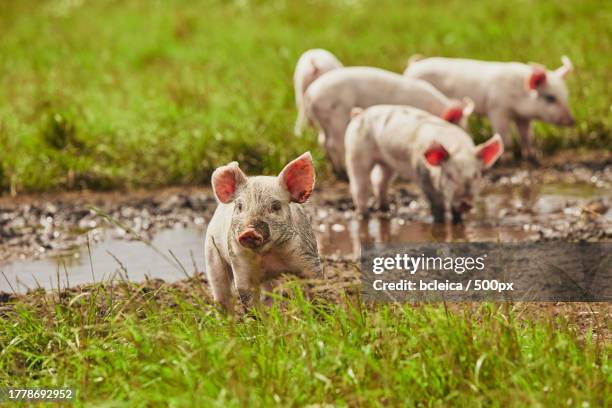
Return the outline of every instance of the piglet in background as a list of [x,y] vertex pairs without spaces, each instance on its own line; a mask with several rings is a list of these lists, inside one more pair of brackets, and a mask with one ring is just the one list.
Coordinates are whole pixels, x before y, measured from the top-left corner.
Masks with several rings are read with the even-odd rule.
[[461,223],[463,214],[473,207],[475,197],[478,192],[482,171],[494,164],[503,151],[503,143],[500,136],[496,135],[483,144],[475,146],[471,137],[462,129],[422,110],[406,106],[388,105],[377,105],[364,110],[354,109],[352,113],[353,118],[346,131],[346,163],[349,176],[351,193],[357,210],[361,215],[367,215],[371,184],[381,209],[386,210],[389,206],[387,189],[397,174],[417,181],[429,201],[435,223],[444,222],[447,208],[451,210],[453,222]]
[[217,168],[212,176],[212,186],[219,204],[208,226],[205,241],[206,271],[214,298],[226,311],[233,312],[232,285],[236,288],[241,301],[246,308],[258,305],[260,298],[260,284],[276,277],[285,272],[306,278],[321,276],[321,268],[317,245],[310,219],[303,205],[309,198],[314,188],[315,174],[311,155],[307,152],[288,164],[277,177],[262,176],[248,177],[243,173],[236,162]]
[[294,87],[296,106],[298,112],[294,132],[297,136],[301,135],[306,125],[307,120],[304,111],[304,94],[311,83],[322,75],[330,71],[343,66],[343,64],[329,51],[322,49],[312,49],[303,53],[298,60],[294,73]]
[[407,77],[425,80],[450,97],[455,98],[467,97],[474,101],[476,114],[487,115],[494,131],[502,136],[507,149],[511,149],[511,122],[515,123],[521,140],[523,156],[537,163],[532,147],[532,135],[531,124],[534,119],[559,126],[575,126],[575,120],[570,111],[568,103],[568,91],[565,82],[566,77],[573,69],[571,61],[565,55],[562,59],[562,66],[554,70],[548,70],[541,65],[510,62],[490,62],[465,59],[439,58],[428,58],[420,60],[416,57],[412,57],[404,73]]
[[428,82],[421,80],[403,77],[402,75],[377,68],[367,67],[346,67],[333,70],[313,82],[306,92],[304,101],[306,117],[319,128],[319,142],[324,146],[337,178],[346,179],[345,166],[345,130],[351,118],[351,110],[356,107],[363,108],[381,104],[394,104],[418,107],[453,123],[464,125],[468,124],[465,119],[471,112],[473,108],[471,101],[462,101],[450,99]]

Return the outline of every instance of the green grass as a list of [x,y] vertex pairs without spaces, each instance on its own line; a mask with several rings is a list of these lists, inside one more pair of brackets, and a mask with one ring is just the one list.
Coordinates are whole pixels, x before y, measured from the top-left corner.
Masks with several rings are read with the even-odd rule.
[[546,406],[604,407],[612,404],[610,344],[595,340],[590,330],[580,332],[574,323],[540,308],[539,317],[529,318],[505,304],[464,305],[460,308],[441,305],[367,305],[348,297],[338,303],[306,302],[298,290],[269,309],[259,319],[243,318],[236,320],[219,315],[198,285],[181,290],[164,286],[145,291],[133,284],[124,284],[110,292],[98,286],[87,294],[44,298],[32,296],[13,305],[0,322],[0,383],[8,386],[73,387],[77,392],[79,405],[128,406],[298,406],[327,403],[342,406]]
[[563,130],[546,126],[538,126],[538,143],[547,150],[572,147],[610,148],[612,76],[609,57],[612,53],[612,3],[599,1],[431,1],[407,2],[362,0],[293,2],[285,1],[147,1],[24,0],[0,1],[0,191],[18,192],[85,188],[104,189],[208,182],[212,168],[236,158],[251,172],[277,172],[284,162],[306,149],[314,150],[318,159],[324,158],[312,132],[301,140],[290,136],[295,113],[290,77],[299,54],[312,46],[331,49],[347,65],[374,65],[401,72],[412,53],[504,60],[537,61],[555,68],[562,53],[571,56],[578,70],[569,81],[572,105],[579,122],[577,128]]

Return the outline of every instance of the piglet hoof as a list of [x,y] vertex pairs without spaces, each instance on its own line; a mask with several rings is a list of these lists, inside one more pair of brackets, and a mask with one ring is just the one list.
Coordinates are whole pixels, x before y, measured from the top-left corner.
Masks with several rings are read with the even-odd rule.
[[456,225],[463,224],[463,213],[459,210],[453,208],[451,209],[451,213],[453,216],[453,224]]

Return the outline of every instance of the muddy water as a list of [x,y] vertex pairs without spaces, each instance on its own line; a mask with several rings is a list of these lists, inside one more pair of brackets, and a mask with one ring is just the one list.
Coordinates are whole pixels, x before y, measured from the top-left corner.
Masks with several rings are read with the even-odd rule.
[[36,260],[22,260],[0,267],[6,277],[0,275],[0,291],[10,292],[14,290],[20,293],[39,286],[46,288],[57,288],[59,283],[63,288],[87,283],[111,280],[128,279],[134,281],[144,281],[146,277],[166,279],[172,281],[184,278],[186,274],[191,275],[196,271],[204,271],[203,247],[205,228],[180,228],[161,230],[151,241],[125,240],[110,231],[105,231],[103,240],[98,245],[75,248]]
[[[561,225],[561,229],[573,221],[584,219],[584,210],[597,211],[597,223],[594,228],[612,228],[611,190],[583,183],[550,183],[540,187],[517,184],[491,187],[483,191],[474,209],[462,225],[433,225],[426,204],[418,195],[416,187],[398,188],[391,214],[375,214],[367,220],[357,220],[349,210],[350,202],[344,185],[336,190],[336,198],[315,203],[314,226],[322,256],[357,258],[363,242],[418,242],[431,241],[446,242],[453,241],[468,242],[499,241],[508,242],[541,239],[551,225]],[[144,280],[146,276],[173,281],[204,270],[203,247],[205,225],[165,229],[158,232],[147,242],[137,239],[127,240],[125,231],[95,229],[97,234],[102,234],[102,239],[96,239],[98,243],[57,252],[53,255],[34,260],[21,260],[0,267],[5,276],[0,276],[0,291],[26,292],[28,288],[45,287],[69,286],[114,279]],[[594,210],[587,210],[593,202],[602,204]]]

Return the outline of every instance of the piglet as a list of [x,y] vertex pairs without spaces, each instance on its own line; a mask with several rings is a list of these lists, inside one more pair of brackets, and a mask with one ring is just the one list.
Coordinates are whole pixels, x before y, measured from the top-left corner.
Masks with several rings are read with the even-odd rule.
[[399,74],[372,67],[343,67],[329,72],[311,84],[305,95],[305,112],[309,120],[319,128],[319,143],[323,144],[336,176],[342,179],[346,178],[344,158],[345,152],[344,139],[346,128],[350,120],[351,109],[355,107],[365,108],[375,105],[384,104],[407,105],[425,110],[456,124],[465,125],[465,119],[471,112],[471,104],[448,98],[428,82],[422,80],[407,78]]
[[562,59],[562,66],[554,70],[548,70],[541,65],[510,62],[493,62],[464,59],[442,58],[411,59],[404,75],[411,78],[425,80],[451,98],[460,98],[467,97],[474,101],[476,114],[487,115],[495,132],[501,135],[507,148],[511,148],[511,123],[515,123],[521,140],[523,155],[532,161],[537,162],[531,144],[531,124],[533,120],[539,120],[559,126],[575,126],[575,120],[570,111],[568,100],[568,91],[564,80],[573,69],[571,61],[565,55]]
[[301,135],[306,125],[307,121],[304,110],[304,94],[312,82],[327,72],[343,66],[336,56],[324,49],[310,49],[302,54],[298,60],[294,73],[293,81],[294,81],[295,100],[298,113],[294,131],[297,136]]
[[447,208],[451,210],[453,222],[458,223],[462,221],[462,215],[471,209],[480,183],[482,171],[492,166],[503,152],[503,141],[497,134],[483,144],[475,146],[471,138],[464,130],[422,110],[406,106],[390,105],[377,105],[364,110],[356,109],[352,111],[352,119],[346,131],[346,163],[349,176],[351,192],[357,211],[364,216],[368,214],[368,200],[371,186],[382,210],[388,209],[387,188],[397,174],[416,180],[429,201],[435,223],[444,222]]
[[232,285],[236,288],[242,304],[248,308],[259,303],[261,283],[277,277],[284,272],[307,278],[321,276],[321,268],[316,241],[309,217],[303,205],[309,198],[314,188],[315,174],[311,155],[307,152],[285,166],[277,177],[264,176],[248,177],[243,173],[236,162],[217,168],[212,175],[212,187],[219,204],[208,226],[205,241],[206,271],[214,298],[226,310],[232,313],[234,303],[232,293]]

